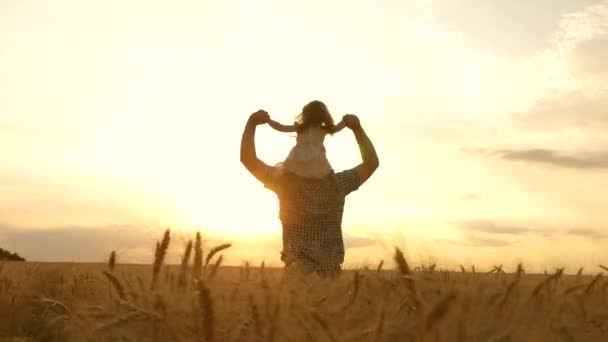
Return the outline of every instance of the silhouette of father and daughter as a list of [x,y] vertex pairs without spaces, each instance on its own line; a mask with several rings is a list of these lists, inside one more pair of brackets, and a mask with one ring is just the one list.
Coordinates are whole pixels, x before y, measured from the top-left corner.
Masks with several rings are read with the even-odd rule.
[[[293,125],[284,125],[271,119],[266,111],[258,110],[249,117],[242,137],[240,157],[241,161],[248,171],[269,189],[276,193],[279,200],[279,215],[282,225],[283,248],[281,258],[287,268],[294,268],[323,275],[336,275],[340,271],[344,258],[344,246],[341,227],[346,196],[360,187],[375,171],[380,164],[373,144],[362,127],[358,116],[346,114],[336,125],[327,107],[323,102],[315,100],[304,106]],[[297,133],[296,143],[285,160],[275,166],[268,165],[257,158],[255,143],[256,126],[268,124],[277,131]],[[335,172],[327,158],[324,143],[326,136],[339,132],[347,127],[354,133],[362,158],[362,163],[355,167],[341,172]]]

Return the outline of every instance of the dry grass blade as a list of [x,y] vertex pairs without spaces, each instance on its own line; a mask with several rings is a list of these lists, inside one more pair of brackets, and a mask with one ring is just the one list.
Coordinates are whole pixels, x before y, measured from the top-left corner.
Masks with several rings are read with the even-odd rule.
[[519,264],[515,278],[508,286],[502,299],[499,304],[501,308],[505,305],[511,296],[514,290],[519,283],[520,280],[524,273],[523,267],[522,264]]
[[107,271],[103,271],[104,276],[109,280],[113,287],[116,291],[118,295],[121,300],[126,301],[127,299],[124,288],[120,282],[113,273],[111,273]]
[[280,306],[280,302],[276,301],[274,305],[273,314],[271,318],[270,326],[268,330],[266,341],[269,342],[274,342],[275,340],[278,328],[279,318]]
[[576,342],[577,340],[572,334],[571,332],[566,325],[562,322],[561,321],[557,327],[557,331],[562,338],[564,342]]
[[259,341],[263,339],[263,332],[264,328],[258,308],[252,295],[250,293],[248,296],[248,300],[251,318],[251,320],[253,323],[254,332],[257,340]]
[[583,267],[580,267],[577,273],[578,278],[579,277],[581,276],[583,271]]
[[592,292],[592,291],[594,287],[599,281],[602,276],[602,273],[600,273],[596,275],[593,280],[589,283],[584,292],[585,295],[587,295]]
[[379,321],[377,325],[374,333],[374,337],[372,341],[376,342],[380,341],[384,333],[385,319],[385,313],[383,310],[380,316]]
[[429,331],[439,323],[448,313],[451,308],[453,303],[458,296],[458,292],[454,291],[451,291],[440,300],[431,310],[428,315],[426,320],[424,329],[425,333]]
[[348,309],[355,301],[357,297],[359,292],[360,282],[360,273],[357,271],[355,271],[353,277],[353,283],[350,297],[348,301],[344,307],[344,309]]
[[202,320],[202,324],[201,326],[203,334],[204,340],[202,341],[211,342],[215,341],[215,330],[214,311],[213,302],[210,294],[210,290],[202,282],[198,282],[198,295],[199,307],[201,314]]
[[384,260],[381,260],[378,265],[376,269],[377,272],[380,272],[382,269],[384,264]]
[[113,272],[115,268],[116,262],[116,252],[114,251],[113,250],[110,254],[109,260],[108,263],[108,268]]
[[333,342],[338,342],[339,340],[334,333],[331,328],[327,321],[322,317],[321,317],[319,313],[313,310],[312,315],[313,319],[320,325],[323,331],[329,339]]
[[125,315],[117,317],[105,323],[100,325],[94,329],[94,332],[97,333],[103,332],[105,330],[109,330],[115,328],[119,326],[128,324],[140,318],[142,314],[139,312],[131,312]]
[[249,280],[250,270],[250,265],[248,261],[246,263],[245,261],[244,272],[244,280]]
[[572,293],[587,287],[587,285],[583,284],[579,284],[581,285],[575,285],[568,288],[564,291],[564,295],[566,295],[566,296]]
[[216,275],[218,270],[222,263],[223,259],[223,255],[220,255],[216,262],[215,263],[208,276],[209,281],[210,280],[213,279]]
[[536,298],[544,288],[546,288],[552,281],[556,281],[560,278],[562,274],[564,269],[558,269],[556,273],[546,277],[545,279],[536,286],[532,292],[532,297]]
[[208,265],[211,261],[214,256],[218,253],[222,251],[231,247],[233,245],[229,243],[224,243],[226,244],[222,244],[211,249],[208,254],[205,261],[205,265]]
[[70,311],[67,306],[63,303],[57,300],[55,300],[43,297],[44,298],[40,298],[38,301],[45,304],[49,304],[52,308],[59,307],[65,314],[69,314],[71,312]]
[[599,267],[605,270],[606,271],[608,271],[608,267],[605,266],[600,264]]

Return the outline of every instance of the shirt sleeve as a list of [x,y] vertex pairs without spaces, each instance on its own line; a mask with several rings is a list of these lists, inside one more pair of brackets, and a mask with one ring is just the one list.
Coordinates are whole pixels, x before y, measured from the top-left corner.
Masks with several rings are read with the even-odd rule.
[[336,179],[338,191],[345,196],[349,194],[354,191],[358,190],[361,184],[361,180],[358,171],[355,169],[351,169],[349,170],[343,171],[336,174]]

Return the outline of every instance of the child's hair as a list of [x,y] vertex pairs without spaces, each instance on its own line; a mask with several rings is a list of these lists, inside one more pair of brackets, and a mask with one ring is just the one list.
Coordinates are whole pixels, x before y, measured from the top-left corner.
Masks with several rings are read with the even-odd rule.
[[307,104],[302,108],[302,112],[296,118],[297,132],[300,133],[306,129],[312,126],[319,125],[325,129],[329,134],[334,134],[334,121],[327,107],[322,101],[314,100]]

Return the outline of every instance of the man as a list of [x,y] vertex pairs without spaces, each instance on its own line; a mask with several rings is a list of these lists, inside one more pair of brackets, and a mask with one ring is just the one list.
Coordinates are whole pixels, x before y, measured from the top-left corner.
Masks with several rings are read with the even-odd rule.
[[338,273],[344,260],[344,246],[341,228],[345,199],[348,194],[358,189],[378,169],[379,161],[374,146],[362,127],[356,115],[345,115],[343,119],[346,126],[353,132],[358,143],[363,162],[355,168],[336,173],[322,179],[304,178],[288,172],[281,172],[259,160],[256,154],[255,139],[256,126],[269,122],[270,118],[266,111],[259,110],[250,116],[242,136],[240,156],[241,161],[248,171],[278,196],[282,226],[283,249],[281,259],[288,268],[295,267],[308,271],[313,271],[323,275],[332,275]]

